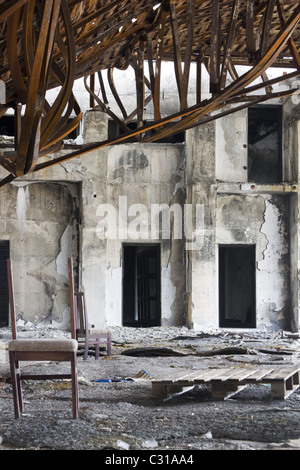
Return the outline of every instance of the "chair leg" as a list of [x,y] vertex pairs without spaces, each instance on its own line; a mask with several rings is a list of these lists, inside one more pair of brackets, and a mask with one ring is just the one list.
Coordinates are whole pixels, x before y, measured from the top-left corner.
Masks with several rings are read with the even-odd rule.
[[109,331],[107,334],[107,355],[110,356],[111,356],[111,334]]
[[21,376],[19,363],[20,362],[16,361],[16,366],[17,374],[16,372],[17,382],[17,388],[19,399],[19,407],[21,412],[23,412],[23,399],[21,381]]
[[87,360],[88,356],[88,352],[89,344],[88,338],[86,338],[85,341],[84,354],[84,358],[82,359]]
[[79,399],[78,392],[77,368],[77,359],[76,354],[75,352],[71,358],[71,366],[72,386],[72,405],[73,417],[74,419],[78,418]]
[[15,359],[14,354],[13,352],[9,352],[10,367],[11,373],[11,377],[13,393],[14,406],[15,418],[20,418],[21,411],[23,406],[22,402],[22,398],[21,383],[20,378],[19,371],[17,372],[19,365],[17,361]]
[[98,360],[99,358],[99,350],[100,346],[99,345],[100,341],[100,337],[96,337],[95,348],[95,360]]

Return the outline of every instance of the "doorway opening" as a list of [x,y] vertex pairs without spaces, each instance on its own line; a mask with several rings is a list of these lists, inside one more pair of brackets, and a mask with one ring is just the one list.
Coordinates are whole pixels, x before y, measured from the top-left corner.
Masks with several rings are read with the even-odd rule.
[[5,241],[1,240],[0,243],[0,327],[5,327],[9,326],[9,302],[8,285],[7,270],[6,261],[9,257],[10,250],[9,241]]
[[260,184],[274,184],[282,182],[282,106],[261,106],[248,108],[248,181],[254,182]]
[[156,244],[147,245],[141,244],[134,245],[130,244],[123,244],[123,325],[141,327],[160,326],[161,322],[161,312],[160,289],[161,282],[160,245]]
[[219,248],[219,323],[220,327],[251,328],[256,328],[256,311],[255,270],[255,245],[221,245]]

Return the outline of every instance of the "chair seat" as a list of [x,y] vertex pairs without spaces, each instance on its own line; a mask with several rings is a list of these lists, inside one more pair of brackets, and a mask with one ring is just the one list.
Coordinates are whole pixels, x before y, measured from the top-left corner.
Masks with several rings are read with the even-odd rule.
[[8,347],[9,351],[22,352],[34,352],[38,351],[51,352],[75,352],[78,347],[78,342],[74,339],[17,339],[9,342]]

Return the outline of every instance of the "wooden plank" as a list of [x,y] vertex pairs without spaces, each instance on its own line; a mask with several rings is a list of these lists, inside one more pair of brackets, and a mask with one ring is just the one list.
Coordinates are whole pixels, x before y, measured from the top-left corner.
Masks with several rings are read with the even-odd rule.
[[205,371],[204,370],[201,372],[198,371],[198,376],[194,379],[195,383],[199,384],[200,383],[205,383],[209,382],[213,380],[220,375],[221,372],[226,373],[230,373],[231,368],[227,368],[229,369],[212,369]]
[[299,369],[297,368],[292,368],[294,369],[288,368],[278,368],[280,369],[275,369],[270,373],[264,376],[263,379],[265,381],[281,380],[285,380],[299,371]]
[[199,372],[198,370],[196,371],[191,371],[187,374],[183,375],[182,376],[178,378],[177,383],[187,383],[194,382],[195,378],[198,376]]
[[243,369],[237,371],[228,379],[229,381],[232,380],[240,382],[246,379],[257,371],[258,369],[243,368]]
[[215,374],[218,373],[214,370],[213,372],[210,368],[209,370],[197,370],[186,376],[179,379],[181,380],[177,381],[182,384],[185,383],[204,383],[205,381],[206,376],[208,376],[213,373]]
[[180,371],[173,372],[166,377],[166,378],[154,380],[153,383],[164,385],[171,384],[176,382],[181,379],[183,379],[193,373],[191,370],[188,370],[184,371],[180,370]]
[[226,381],[230,379],[232,377],[239,372],[240,372],[233,368],[225,370],[227,369],[220,370],[220,371],[219,375],[213,378],[212,381]]
[[271,367],[269,368],[260,368],[250,376],[246,379],[247,382],[252,383],[258,382],[266,375],[271,373],[274,369],[275,368]]
[[158,383],[167,385],[175,382],[179,384],[194,382],[195,383],[202,383],[209,382],[213,378],[223,372],[227,371],[229,373],[233,368],[228,368],[226,369],[206,369],[193,371],[189,370],[184,372],[182,371],[177,372],[166,378],[153,381]]

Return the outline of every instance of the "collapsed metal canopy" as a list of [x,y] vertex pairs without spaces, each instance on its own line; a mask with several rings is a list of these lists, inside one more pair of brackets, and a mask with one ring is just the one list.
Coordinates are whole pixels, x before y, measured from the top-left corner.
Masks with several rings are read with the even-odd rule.
[[[6,102],[0,103],[0,117],[11,107],[15,110],[15,150],[0,153],[0,163],[10,174],[0,182],[0,186],[16,178],[111,144],[129,141],[153,141],[233,112],[238,108],[294,93],[295,89],[283,89],[274,93],[273,85],[297,76],[300,71],[300,5],[292,0],[161,0],[34,0],[0,0],[0,79],[6,83]],[[92,106],[96,106],[117,122],[124,133],[109,140],[83,145],[71,152],[65,151],[55,158],[55,153],[63,148],[63,140],[80,122],[81,112],[73,94],[74,80],[85,77],[86,90],[90,93]],[[178,93],[178,113],[162,117],[160,88],[162,61],[169,61],[173,64]],[[136,110],[126,110],[114,82],[113,69],[123,70],[131,66],[135,73]],[[189,105],[187,100],[190,84],[190,69],[194,62],[197,71],[195,103]],[[104,71],[107,75],[107,83],[120,109],[118,116],[108,107],[103,76]],[[201,90],[201,69],[208,70],[211,98],[203,100]],[[153,107],[154,122],[144,126],[144,107],[151,102]],[[270,80],[267,74],[269,67],[280,67],[286,69],[284,74]],[[46,99],[46,91],[58,86],[60,91],[51,106]],[[133,118],[138,125],[133,132],[128,125]],[[247,71],[240,74],[239,65],[248,66]],[[100,92],[95,92],[96,77]],[[25,110],[21,119],[21,107]]]

